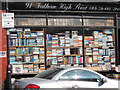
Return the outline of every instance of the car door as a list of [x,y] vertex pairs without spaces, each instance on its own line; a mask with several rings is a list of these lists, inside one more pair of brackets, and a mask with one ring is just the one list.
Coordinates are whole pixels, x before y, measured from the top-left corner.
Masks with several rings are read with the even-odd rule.
[[99,82],[98,81],[102,78],[100,76],[92,72],[84,70],[78,69],[74,70],[71,70],[67,72],[68,76],[70,80],[70,88],[100,88],[102,85],[101,86]]
[[64,74],[60,76],[60,77],[57,81],[58,87],[61,88],[70,88],[70,81],[68,76],[67,73],[64,73]]

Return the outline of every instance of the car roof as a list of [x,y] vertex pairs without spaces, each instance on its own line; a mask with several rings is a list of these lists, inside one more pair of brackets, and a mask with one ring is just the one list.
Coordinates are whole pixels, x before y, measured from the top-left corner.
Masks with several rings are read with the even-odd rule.
[[58,68],[62,68],[66,70],[73,69],[79,69],[86,70],[90,70],[88,69],[83,67],[71,66],[65,66],[67,67],[64,66],[62,67],[56,67]]

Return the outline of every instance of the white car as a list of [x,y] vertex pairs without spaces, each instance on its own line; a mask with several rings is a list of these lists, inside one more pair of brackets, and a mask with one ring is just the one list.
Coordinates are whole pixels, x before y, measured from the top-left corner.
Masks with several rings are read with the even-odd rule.
[[32,89],[31,88],[35,89],[36,87],[36,89],[45,88],[118,88],[118,81],[116,80],[112,80],[92,70],[86,69],[87,68],[75,67],[55,67],[57,68],[52,68],[44,71],[40,73],[34,77],[32,78],[28,78],[17,80],[15,83],[15,89],[18,88],[26,89],[28,88]]

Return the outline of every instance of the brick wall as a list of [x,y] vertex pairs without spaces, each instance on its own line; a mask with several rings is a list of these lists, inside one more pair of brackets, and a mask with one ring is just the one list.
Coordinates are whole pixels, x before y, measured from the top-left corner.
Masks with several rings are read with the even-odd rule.
[[[7,42],[6,31],[3,27],[2,29],[2,12],[4,11],[0,11],[0,51],[6,51],[6,54],[7,54]],[[7,68],[7,57],[3,58],[0,58],[0,78],[1,76],[0,81],[0,90],[3,88],[4,88],[4,83],[6,78]],[[6,55],[6,56],[7,56],[7,55]]]

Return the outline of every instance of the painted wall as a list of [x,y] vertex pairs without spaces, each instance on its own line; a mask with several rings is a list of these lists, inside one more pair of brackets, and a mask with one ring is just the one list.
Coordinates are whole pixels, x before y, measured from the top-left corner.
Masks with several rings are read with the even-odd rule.
[[0,10],[0,51],[6,51],[6,57],[0,57],[0,90],[3,88],[4,88],[4,83],[6,78],[7,68],[7,42],[6,31],[3,27],[2,29],[2,12],[4,11]]

